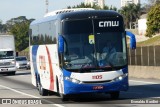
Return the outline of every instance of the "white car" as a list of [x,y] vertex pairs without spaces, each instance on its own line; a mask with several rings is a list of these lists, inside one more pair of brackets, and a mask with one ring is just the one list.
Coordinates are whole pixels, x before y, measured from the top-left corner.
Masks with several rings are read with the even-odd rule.
[[24,69],[22,68],[30,69],[30,65],[29,61],[28,61],[26,56],[19,56],[17,57],[16,58],[16,67],[19,69]]

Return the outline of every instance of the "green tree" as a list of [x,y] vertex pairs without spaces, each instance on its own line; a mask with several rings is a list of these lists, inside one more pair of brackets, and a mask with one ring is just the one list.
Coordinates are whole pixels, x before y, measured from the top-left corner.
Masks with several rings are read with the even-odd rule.
[[134,5],[136,4],[129,4],[126,6],[122,7],[119,11],[119,13],[123,15],[126,27],[127,28],[131,28],[129,29],[133,28],[133,22],[137,22],[139,17],[140,17],[141,13],[141,9],[142,9],[140,4]]
[[29,29],[29,26],[32,20],[33,19],[28,20],[26,17],[22,16],[21,16],[17,18],[12,18],[11,20],[7,21],[7,22],[9,26],[9,30],[10,34],[14,35],[15,37],[16,51],[21,51],[25,49],[29,46],[29,31],[28,33]]
[[153,5],[148,14],[147,21],[147,28],[146,35],[147,37],[151,37],[155,34],[160,32],[160,22],[159,24],[160,20],[160,3],[157,3],[159,4],[155,4],[154,7]]
[[3,25],[2,24],[2,20],[0,20],[0,32],[2,32]]
[[7,33],[7,28],[6,24],[4,24],[3,25],[2,20],[0,20],[0,33],[5,34]]
[[95,5],[91,6],[90,4],[86,4],[82,2],[81,4],[74,6],[73,7],[69,6],[67,7],[68,9],[75,8],[92,8],[96,10],[114,10],[117,11],[117,8],[115,7],[111,7],[113,6],[109,7],[105,5],[104,8],[105,9],[101,9],[101,7],[97,5]]

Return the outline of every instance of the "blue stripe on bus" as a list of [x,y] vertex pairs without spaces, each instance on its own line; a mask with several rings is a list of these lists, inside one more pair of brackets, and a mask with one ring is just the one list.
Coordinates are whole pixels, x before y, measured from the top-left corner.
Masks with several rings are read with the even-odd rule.
[[33,68],[35,73],[36,79],[37,81],[39,79],[38,74],[38,70],[36,60],[37,62],[37,51],[39,46],[37,45],[36,45],[32,47],[32,54]]

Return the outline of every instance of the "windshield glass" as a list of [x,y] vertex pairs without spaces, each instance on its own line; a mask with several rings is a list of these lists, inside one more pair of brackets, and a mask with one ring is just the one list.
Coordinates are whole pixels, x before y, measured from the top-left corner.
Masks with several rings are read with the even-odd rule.
[[[66,51],[64,54],[65,69],[94,69],[101,68],[103,69],[120,67],[124,66],[127,64],[125,35],[123,31],[121,30],[122,28],[115,30],[118,32],[114,32],[110,27],[110,30],[100,29],[93,30],[93,21],[91,20],[79,20],[75,21],[67,21],[64,25],[66,29],[62,32],[64,32],[65,46]],[[97,20],[94,22],[98,22]]]
[[16,61],[26,61],[28,59],[25,57],[18,57],[17,56]]
[[13,59],[14,57],[14,52],[12,51],[0,51],[0,59]]

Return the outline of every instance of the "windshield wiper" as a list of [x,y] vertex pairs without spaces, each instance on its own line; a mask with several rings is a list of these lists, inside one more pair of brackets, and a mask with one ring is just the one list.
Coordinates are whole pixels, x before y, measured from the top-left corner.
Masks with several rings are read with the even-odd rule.
[[[80,69],[79,70],[80,72],[84,72],[81,70],[86,69],[84,70],[88,69],[86,70],[90,69],[93,70],[91,69],[95,69],[95,66],[94,66],[89,63],[84,63],[86,64],[82,64]],[[86,66],[86,67],[85,68],[85,66]]]

